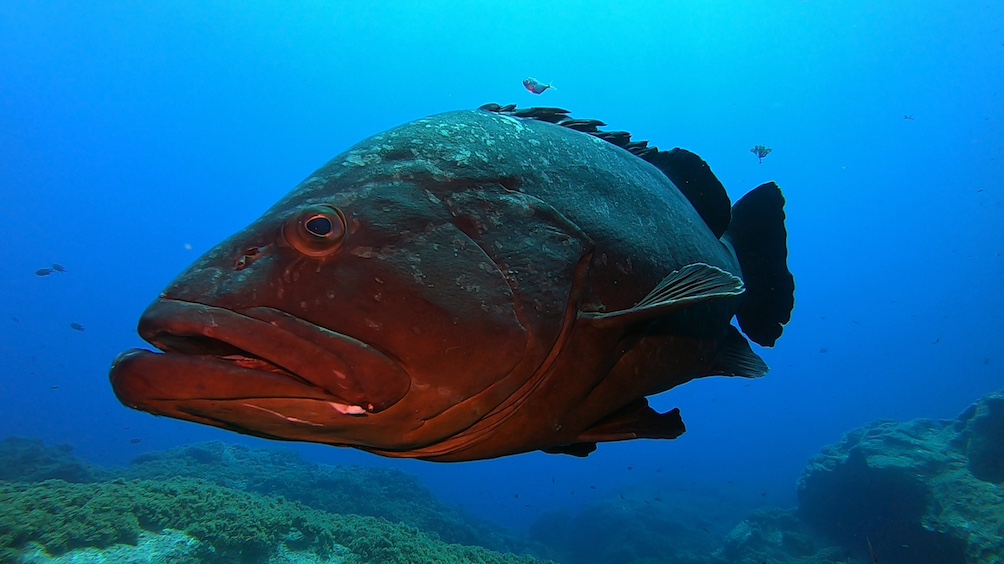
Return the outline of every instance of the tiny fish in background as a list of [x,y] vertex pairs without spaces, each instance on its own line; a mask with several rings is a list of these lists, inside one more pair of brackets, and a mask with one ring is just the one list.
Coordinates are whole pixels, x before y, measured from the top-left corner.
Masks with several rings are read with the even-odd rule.
[[61,265],[56,263],[52,263],[51,271],[59,272],[62,273],[66,273],[66,268]]
[[538,95],[549,89],[556,89],[550,84],[544,85],[534,78],[532,77],[527,77],[522,82],[523,86],[530,92]]
[[866,540],[869,552],[871,558],[873,563],[878,564],[879,560],[876,552],[869,538],[866,535]]
[[758,162],[762,164],[762,160],[770,153],[772,152],[772,149],[763,145],[757,145],[749,151],[758,157]]
[[81,332],[85,332],[85,327],[80,324],[75,322],[71,322],[69,325],[71,329]]
[[35,275],[41,277],[49,276],[53,273],[53,269],[49,268],[43,268],[35,271]]

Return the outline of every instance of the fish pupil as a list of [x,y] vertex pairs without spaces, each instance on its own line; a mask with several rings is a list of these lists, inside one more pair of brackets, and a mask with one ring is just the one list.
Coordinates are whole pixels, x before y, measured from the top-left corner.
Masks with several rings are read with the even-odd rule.
[[316,236],[323,238],[327,237],[332,233],[333,227],[330,219],[322,215],[315,215],[306,221],[304,225],[307,231]]

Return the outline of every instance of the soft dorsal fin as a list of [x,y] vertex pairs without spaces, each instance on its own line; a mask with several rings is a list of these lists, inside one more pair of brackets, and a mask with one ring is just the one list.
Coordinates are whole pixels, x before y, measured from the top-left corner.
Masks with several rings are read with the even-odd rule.
[[667,314],[694,303],[740,295],[745,290],[741,279],[717,267],[703,263],[693,263],[669,274],[647,295],[631,308],[609,312],[582,312],[579,318],[591,320],[596,326],[630,323]]
[[689,151],[677,148],[667,152],[648,146],[646,141],[632,141],[630,133],[622,131],[600,131],[598,127],[607,125],[599,120],[570,118],[569,111],[560,108],[538,107],[518,109],[513,105],[484,104],[479,110],[510,115],[521,118],[547,122],[592,135],[624,149],[654,165],[670,179],[685,196],[718,239],[728,230],[731,219],[731,203],[724,187],[704,160]]
[[708,164],[696,154],[681,148],[676,148],[670,151],[656,151],[642,156],[645,160],[660,169],[677,187],[689,201],[717,238],[721,238],[728,229],[731,219],[731,203],[724,187],[711,170]]
[[769,182],[759,186],[742,197],[734,207],[732,224],[725,238],[734,248],[748,291],[737,312],[736,317],[742,331],[751,339],[762,346],[772,346],[782,333],[784,325],[789,322],[794,304],[794,280],[787,266],[787,258],[784,198],[776,183]]

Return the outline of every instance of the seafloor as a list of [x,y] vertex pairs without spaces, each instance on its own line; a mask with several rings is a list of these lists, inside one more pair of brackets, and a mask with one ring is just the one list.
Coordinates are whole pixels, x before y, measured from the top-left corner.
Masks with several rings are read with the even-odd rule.
[[9,438],[0,443],[0,563],[313,563],[527,563],[552,561],[573,564],[613,563],[752,564],[782,563],[989,564],[1004,560],[1004,392],[985,396],[953,421],[877,422],[851,432],[810,460],[797,484],[798,507],[758,510],[732,524],[708,524],[688,509],[685,497],[654,505],[624,492],[572,512],[547,512],[524,533],[506,530],[441,503],[414,477],[393,469],[327,466],[309,463],[290,450],[256,449],[214,442],[141,455],[126,469],[96,467],[74,457],[69,446],[52,446],[33,439]]

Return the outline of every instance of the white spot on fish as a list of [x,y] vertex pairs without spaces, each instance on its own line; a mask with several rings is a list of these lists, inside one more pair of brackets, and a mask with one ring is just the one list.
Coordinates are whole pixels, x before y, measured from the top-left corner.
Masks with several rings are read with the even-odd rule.
[[362,258],[372,258],[378,255],[377,254],[372,247],[366,246],[359,246],[361,247],[356,247],[350,250],[350,253],[355,256]]
[[365,410],[361,407],[356,405],[348,405],[335,402],[329,402],[330,406],[340,413],[348,415],[360,415],[365,414]]
[[481,286],[475,283],[466,275],[460,275],[455,281],[457,286],[469,293],[479,293],[481,290]]
[[350,152],[346,157],[342,165],[345,166],[365,166],[382,162],[382,158],[378,153],[368,152]]
[[[504,115],[500,115],[496,114],[496,117],[509,125],[514,126],[516,130],[521,131],[525,129],[525,126],[521,123],[519,119],[510,116]],[[604,140],[598,140],[602,143],[606,143]]]

